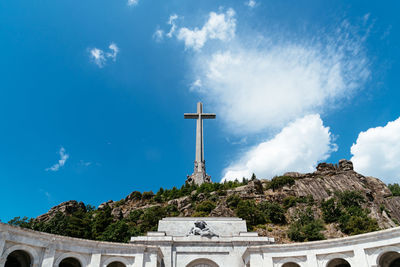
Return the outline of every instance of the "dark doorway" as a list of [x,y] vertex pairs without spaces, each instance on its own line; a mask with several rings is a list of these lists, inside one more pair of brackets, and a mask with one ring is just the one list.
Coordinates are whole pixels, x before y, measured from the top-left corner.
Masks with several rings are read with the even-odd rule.
[[292,262],[289,262],[284,264],[283,263],[282,267],[300,267],[300,265],[296,263]]
[[32,265],[32,261],[30,255],[26,252],[22,250],[15,250],[8,255],[5,265],[5,267],[29,267]]
[[60,262],[59,267],[81,267],[81,266],[80,262],[75,258],[69,257],[64,259]]
[[397,252],[391,251],[393,252],[387,252],[383,254],[380,258],[379,263],[379,267],[399,267],[400,265],[400,254]]
[[107,265],[107,267],[126,267],[124,263],[123,265],[123,263],[118,261],[114,261]]
[[328,267],[351,267],[351,265],[346,260],[339,258],[331,260],[327,266]]

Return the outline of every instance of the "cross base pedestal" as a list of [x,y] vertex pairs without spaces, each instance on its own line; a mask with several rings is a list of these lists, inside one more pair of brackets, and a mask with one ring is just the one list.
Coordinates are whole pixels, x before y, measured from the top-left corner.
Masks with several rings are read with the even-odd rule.
[[211,177],[208,175],[204,173],[193,173],[192,175],[188,175],[187,178],[186,183],[191,184],[195,184],[200,185],[204,183],[210,183],[211,181]]

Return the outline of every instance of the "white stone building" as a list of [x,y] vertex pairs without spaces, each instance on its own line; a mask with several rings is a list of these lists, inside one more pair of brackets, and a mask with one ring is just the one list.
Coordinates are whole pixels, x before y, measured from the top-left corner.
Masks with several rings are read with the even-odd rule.
[[[149,232],[146,236],[132,237],[131,242],[127,244],[95,241],[66,237],[29,230],[0,223],[0,267],[126,267],[276,267],[343,267],[347,266],[368,267],[400,267],[400,227],[350,237],[311,242],[291,244],[274,244],[272,238],[258,236],[257,233],[246,232],[246,222],[238,218],[166,218],[160,221],[157,232]],[[201,220],[206,223],[202,226],[198,225]]]

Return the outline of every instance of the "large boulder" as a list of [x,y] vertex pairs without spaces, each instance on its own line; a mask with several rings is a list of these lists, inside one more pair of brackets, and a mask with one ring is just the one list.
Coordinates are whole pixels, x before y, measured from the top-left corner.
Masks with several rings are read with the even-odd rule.
[[61,213],[65,215],[70,215],[82,208],[83,211],[86,211],[86,207],[84,203],[82,202],[78,202],[75,200],[70,200],[53,207],[46,213],[37,217],[36,220],[39,221],[45,222],[51,220],[57,213]]

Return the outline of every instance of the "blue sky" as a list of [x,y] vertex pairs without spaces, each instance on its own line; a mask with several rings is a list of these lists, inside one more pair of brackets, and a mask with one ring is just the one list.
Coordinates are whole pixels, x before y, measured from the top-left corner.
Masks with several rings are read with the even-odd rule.
[[400,109],[399,18],[397,1],[388,1],[384,4],[373,1],[177,1],[152,0],[24,1],[0,2],[0,48],[2,52],[0,63],[0,178],[0,219],[5,222],[16,216],[38,216],[60,202],[73,199],[97,206],[108,199],[118,200],[135,190],[144,191],[181,186],[193,169],[195,138],[195,121],[183,120],[183,112],[195,112],[197,101],[204,101],[204,112],[217,112],[217,119],[204,122],[206,169],[214,181],[244,176],[254,171],[259,178],[268,178],[286,171],[311,171],[319,161],[337,162],[341,158],[352,159],[358,172],[380,178],[387,182],[398,182],[400,175]]

